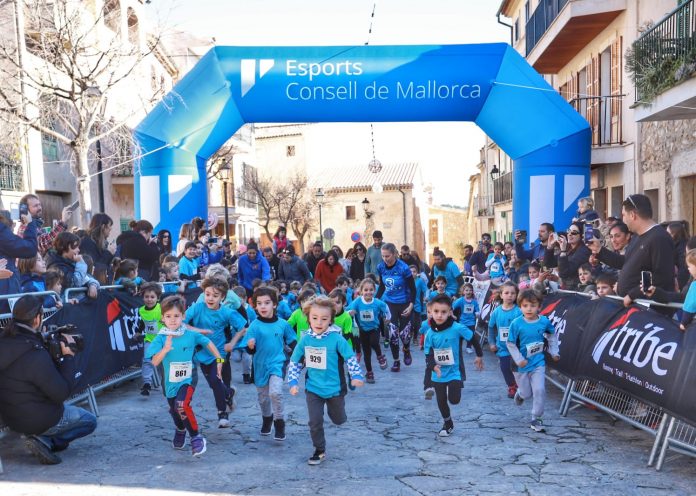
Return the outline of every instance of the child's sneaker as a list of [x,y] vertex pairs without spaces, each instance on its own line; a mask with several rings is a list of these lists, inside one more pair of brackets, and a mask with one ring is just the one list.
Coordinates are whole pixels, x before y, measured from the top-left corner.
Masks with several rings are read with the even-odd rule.
[[448,437],[452,432],[454,428],[454,426],[453,422],[450,418],[449,420],[445,420],[441,429],[438,434],[438,436],[443,437]]
[[472,347],[467,347],[466,349],[466,353],[468,354],[472,354],[474,351]]
[[517,391],[517,386],[515,385],[513,385],[508,387],[508,398],[512,399],[513,398],[514,398]]
[[236,390],[233,386],[232,388],[231,386],[229,395],[226,397],[225,402],[227,405],[227,411],[229,412],[233,412],[236,406],[234,399],[235,398]]
[[387,363],[387,359],[385,355],[381,355],[377,357],[378,362],[381,369],[384,370],[386,369],[388,365]]
[[193,456],[198,457],[205,453],[207,446],[206,440],[203,436],[199,434],[200,435],[194,436],[191,440],[191,447]]
[[251,379],[250,374],[243,374],[243,383],[246,384],[251,384]]
[[530,428],[536,432],[545,432],[545,429],[542,418],[538,417],[531,422],[530,427]]
[[374,384],[375,382],[374,375],[373,371],[368,371],[366,375],[366,382],[369,384]]
[[389,349],[389,340],[387,339],[385,339],[384,344],[384,349]]
[[433,396],[434,396],[435,392],[434,388],[430,387],[425,389],[425,399],[428,400],[432,400]]
[[353,385],[351,379],[350,374],[347,374],[347,382],[348,388],[352,391],[354,391],[356,388],[357,387]]
[[263,416],[263,421],[260,433],[264,436],[267,436],[271,434],[271,430],[273,423],[273,416]]
[[141,387],[140,394],[144,396],[149,396],[150,394],[151,389],[151,385],[148,383],[146,383]]
[[278,419],[273,421],[274,427],[274,439],[277,441],[282,441],[286,439],[285,428],[285,419]]
[[175,433],[172,442],[172,446],[174,449],[183,450],[186,444],[186,434],[187,434],[186,430],[181,430],[175,429]]
[[520,396],[519,391],[516,391],[514,395],[514,401],[517,406],[521,406],[524,402],[524,399]]
[[395,360],[392,365],[391,370],[393,372],[400,372],[400,362],[399,360]]
[[410,366],[412,363],[412,356],[410,350],[411,349],[404,349],[403,354],[404,352],[404,362],[405,366]]
[[227,428],[231,425],[230,424],[227,412],[222,413],[218,413],[218,428]]
[[325,456],[325,451],[317,449],[315,449],[315,451],[313,455],[308,459],[308,464],[311,465],[318,465],[324,461],[326,454]]

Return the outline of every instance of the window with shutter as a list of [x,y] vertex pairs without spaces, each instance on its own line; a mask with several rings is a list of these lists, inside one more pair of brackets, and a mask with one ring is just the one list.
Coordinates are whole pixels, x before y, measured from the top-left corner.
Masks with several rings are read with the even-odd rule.
[[621,96],[622,92],[622,68],[623,64],[622,37],[618,37],[611,45],[611,118],[610,124],[611,126],[611,143],[622,143],[622,100]]

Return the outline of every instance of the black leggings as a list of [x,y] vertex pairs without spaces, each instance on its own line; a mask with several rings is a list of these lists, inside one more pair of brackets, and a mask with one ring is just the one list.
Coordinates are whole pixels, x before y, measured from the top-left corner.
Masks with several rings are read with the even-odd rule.
[[444,420],[450,419],[450,411],[449,404],[455,405],[460,403],[463,384],[461,380],[453,380],[445,383],[433,382],[435,390],[438,408]]
[[403,344],[403,349],[405,353],[409,350],[411,335],[411,314],[406,317],[402,316],[402,312],[409,306],[409,303],[387,303],[391,315],[390,334],[389,332],[390,342],[390,347],[392,354],[393,360],[399,360],[400,354],[400,340]]
[[170,413],[177,429],[182,430],[186,429],[191,437],[198,435],[198,424],[191,406],[192,397],[195,390],[191,385],[186,384],[180,387],[175,398],[166,398],[170,408]]
[[217,375],[217,363],[214,361],[209,364],[204,364],[200,363],[200,368],[203,373],[206,380],[213,392],[218,413],[225,413],[227,408],[226,399],[230,395],[230,390]]
[[513,374],[511,370],[511,363],[512,359],[510,355],[505,356],[500,356],[499,359],[500,368],[506,383],[508,387],[516,385],[516,382]]
[[380,347],[380,335],[379,330],[365,331],[361,329],[359,332],[360,338],[360,342],[363,354],[366,370],[371,373],[372,369],[372,365],[371,360],[373,349],[377,357],[381,356],[382,354]]

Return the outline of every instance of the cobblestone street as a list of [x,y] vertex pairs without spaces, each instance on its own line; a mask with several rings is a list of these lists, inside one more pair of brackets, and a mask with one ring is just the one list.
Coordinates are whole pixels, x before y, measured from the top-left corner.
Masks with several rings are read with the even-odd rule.
[[[79,441],[62,454],[63,464],[50,467],[37,465],[14,433],[0,441],[0,450],[6,473],[0,477],[0,493],[4,495],[98,495],[151,494],[178,491],[231,494],[320,494],[332,495],[385,494],[391,495],[528,494],[693,494],[696,461],[683,457],[667,463],[660,473],[646,466],[652,440],[647,435],[620,422],[614,424],[604,415],[581,407],[562,419],[556,412],[562,395],[548,383],[547,434],[537,434],[528,429],[529,404],[518,408],[508,399],[495,357],[486,353],[484,372],[475,373],[471,355],[467,355],[468,379],[461,404],[453,409],[455,432],[445,440],[436,436],[441,423],[435,401],[424,401],[421,389],[423,355],[417,351],[414,364],[398,374],[377,370],[376,383],[349,393],[347,400],[348,423],[340,427],[327,427],[327,460],[318,467],[307,466],[306,459],[312,453],[303,392],[297,397],[286,396],[288,439],[283,443],[258,435],[261,421],[254,386],[238,384],[238,409],[231,415],[232,429],[218,429],[211,391],[202,383],[195,397],[195,410],[208,441],[208,450],[201,459],[192,458],[189,451],[174,451],[169,444],[174,429],[159,391],[148,398],[141,397],[136,382],[98,396],[101,416],[95,434]],[[232,364],[236,380],[240,379],[238,364]]]

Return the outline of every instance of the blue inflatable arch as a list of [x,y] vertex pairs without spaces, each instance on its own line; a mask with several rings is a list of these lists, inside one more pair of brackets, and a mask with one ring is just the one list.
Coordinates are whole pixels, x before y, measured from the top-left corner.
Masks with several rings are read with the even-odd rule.
[[535,233],[540,222],[553,222],[565,228],[573,216],[578,198],[589,193],[590,133],[588,123],[508,44],[482,44],[478,45],[322,47],[213,47],[135,130],[143,156],[135,174],[135,217],[150,220],[158,229],[167,228],[176,236],[180,225],[195,216],[207,217],[206,162],[244,123],[450,121],[473,121],[513,159],[513,227]]

